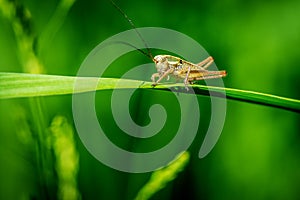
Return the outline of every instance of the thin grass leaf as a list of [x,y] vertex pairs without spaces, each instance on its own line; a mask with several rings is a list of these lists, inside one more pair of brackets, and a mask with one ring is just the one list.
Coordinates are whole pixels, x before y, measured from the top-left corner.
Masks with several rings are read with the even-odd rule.
[[189,160],[190,156],[188,152],[187,151],[183,152],[174,159],[171,164],[163,168],[153,172],[150,179],[142,188],[138,193],[135,199],[136,200],[145,200],[149,199],[152,195],[156,193],[160,190],[165,187],[167,183],[175,179],[176,178],[178,173],[182,171],[187,164]]
[[210,94],[214,96],[221,96],[223,95],[219,93],[223,90],[226,92],[226,98],[240,101],[258,104],[279,108],[296,112],[300,112],[300,100],[296,99],[288,98],[275,95],[258,92],[253,91],[243,90],[231,88],[222,88],[210,86],[196,85],[192,86],[196,92],[194,93],[199,94],[204,94],[204,95],[208,93],[207,91],[208,91],[212,92]]
[[[183,93],[189,93],[183,83],[158,85],[154,89],[151,85],[151,82],[148,82],[137,80],[122,79],[112,78],[82,77],[61,76],[53,75],[27,74],[21,73],[8,73],[2,72],[0,75],[0,98],[4,99],[11,98],[57,95],[68,94],[72,94],[75,92],[87,92],[97,90],[120,89],[131,89],[135,88],[146,89],[153,89],[170,91],[170,88]],[[268,106],[275,107],[296,112],[300,112],[300,100],[283,97],[274,95],[251,91],[242,90],[230,88],[223,88],[211,86],[200,85],[191,85],[197,95],[216,96],[223,98],[225,97],[224,92],[226,92],[226,98]],[[78,80],[83,84],[74,91],[74,83]],[[97,82],[97,88],[93,87]],[[122,84],[119,83],[121,79]]]
[[51,44],[52,41],[56,34],[63,24],[64,23],[68,13],[71,8],[75,2],[75,0],[61,0],[57,6],[56,9],[51,18],[45,27],[39,38],[39,51],[44,52],[42,51],[46,48],[47,44]]
[[59,116],[55,116],[51,123],[50,130],[52,134],[48,136],[51,142],[51,146],[56,157],[55,162],[55,167],[57,175],[58,183],[58,195],[59,199],[63,200],[72,199],[77,200],[75,199],[80,199],[80,193],[77,186],[77,178],[79,167],[79,154],[76,147],[76,143],[74,139],[74,132],[73,127],[68,121],[66,117],[58,115]]

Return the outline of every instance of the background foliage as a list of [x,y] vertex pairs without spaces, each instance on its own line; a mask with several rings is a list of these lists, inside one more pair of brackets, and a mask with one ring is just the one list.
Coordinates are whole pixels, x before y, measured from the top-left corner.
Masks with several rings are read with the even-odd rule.
[[[299,62],[300,26],[300,2],[296,0],[280,1],[239,1],[235,0],[201,1],[129,1],[115,1],[122,8],[138,27],[149,26],[165,27],[185,33],[202,44],[212,56],[220,69],[226,69],[229,75],[224,80],[225,86],[262,92],[299,99],[298,78],[300,71],[297,66]],[[90,155],[80,141],[72,125],[71,95],[31,98],[0,100],[0,178],[0,199],[57,198],[62,198],[66,180],[78,182],[72,185],[74,198],[80,195],[84,199],[125,199],[133,199],[148,180],[152,174],[129,174],[116,171],[101,164]],[[225,126],[219,141],[211,153],[203,159],[197,159],[198,151],[210,119],[208,97],[199,97],[201,114],[200,131],[189,151],[191,156],[188,166],[178,176],[175,180],[153,196],[153,199],[173,199],[177,197],[197,199],[299,199],[300,169],[300,159],[299,114],[274,108],[229,100]],[[122,15],[107,1],[76,1],[66,16],[57,14],[62,24],[48,24],[57,9],[59,1],[34,1],[26,0],[18,2],[30,11],[33,24],[32,34],[37,40],[35,51],[43,66],[42,73],[60,75],[75,75],[81,63],[88,53],[100,42],[112,35],[131,28]],[[121,147],[130,149],[134,145],[138,146],[138,151],[147,151],[159,148],[172,139],[172,134],[163,134],[151,141],[134,141],[120,132],[109,114],[109,101],[97,101],[97,111],[111,139]],[[22,72],[31,70],[24,68],[11,21],[0,14],[0,72]],[[150,91],[136,93],[130,106],[132,115],[138,124],[145,124],[149,122],[146,114],[150,105],[159,102],[166,106],[169,115],[175,120],[178,109],[170,105],[173,97],[163,92]],[[116,66],[135,66],[149,60],[138,53],[132,53],[116,62]],[[60,157],[64,149],[69,149],[72,153],[68,156],[71,165],[64,165]],[[107,71],[107,77],[120,77],[124,69]],[[97,93],[96,99],[109,97],[110,91]],[[172,132],[176,128],[169,125],[164,133]],[[58,141],[67,140],[62,149]],[[63,173],[70,170],[73,174]]]

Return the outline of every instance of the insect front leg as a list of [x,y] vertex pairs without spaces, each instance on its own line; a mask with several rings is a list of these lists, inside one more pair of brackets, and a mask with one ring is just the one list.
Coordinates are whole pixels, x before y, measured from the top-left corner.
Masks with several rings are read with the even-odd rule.
[[160,74],[158,73],[154,73],[153,75],[152,73],[151,79],[153,83],[155,82],[155,78],[158,77],[160,77]]
[[[162,79],[168,75],[169,75],[172,70],[171,68],[169,69],[165,72],[163,72],[165,73],[161,75],[158,73],[153,74],[151,78],[153,82],[152,86],[154,86],[158,84]],[[155,82],[155,77],[159,77],[160,78],[156,81]]]

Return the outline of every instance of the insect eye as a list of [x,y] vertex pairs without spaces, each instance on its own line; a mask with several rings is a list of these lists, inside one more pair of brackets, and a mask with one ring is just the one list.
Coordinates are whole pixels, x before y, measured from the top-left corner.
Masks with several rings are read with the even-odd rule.
[[164,61],[163,60],[163,58],[159,56],[156,56],[154,59],[155,64],[156,63]]
[[179,63],[182,64],[182,60],[180,59]]

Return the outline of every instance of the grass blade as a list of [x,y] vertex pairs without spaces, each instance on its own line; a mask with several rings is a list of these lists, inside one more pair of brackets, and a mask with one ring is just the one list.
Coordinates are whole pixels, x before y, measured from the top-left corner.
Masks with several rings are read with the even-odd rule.
[[[164,90],[169,91],[170,88],[174,88],[179,92],[188,93],[183,83],[158,85],[154,89],[151,85],[151,82],[147,82],[136,80],[122,79],[122,84],[119,84],[120,79],[114,78],[81,77],[64,76],[35,74],[15,73],[8,73],[2,72],[0,75],[0,98],[5,99],[14,98],[55,95],[70,94],[74,93],[74,84],[78,78],[81,83],[85,83],[75,92],[85,92],[97,90],[120,89],[130,89],[134,88],[151,89]],[[199,85],[191,85],[197,95],[211,95],[220,97],[224,97],[224,90],[226,93],[226,98],[268,106],[275,107],[296,112],[300,112],[300,100],[283,97],[274,95],[251,91],[229,88],[223,88],[211,86]],[[96,88],[91,84],[96,82],[98,83]],[[98,84],[100,80],[102,84]]]
[[170,182],[176,178],[179,172],[181,172],[185,167],[189,161],[190,156],[189,152],[185,151],[179,155],[167,166],[158,170],[153,172],[151,176],[149,181],[144,185],[138,193],[135,199],[136,200],[145,200],[150,199],[151,196],[156,193],[163,188]]

